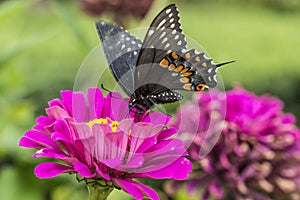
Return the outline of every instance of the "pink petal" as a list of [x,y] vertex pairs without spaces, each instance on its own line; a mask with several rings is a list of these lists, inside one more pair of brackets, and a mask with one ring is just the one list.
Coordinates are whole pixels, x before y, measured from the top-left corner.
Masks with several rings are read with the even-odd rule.
[[102,92],[97,88],[89,88],[87,92],[88,103],[89,109],[90,120],[100,118],[102,114],[102,111],[104,103],[104,98]]
[[163,165],[161,165],[166,167],[158,168],[157,166],[153,166],[153,168],[157,170],[153,171],[149,170],[152,168],[148,168],[147,170],[143,170],[146,172],[136,173],[129,175],[129,177],[136,178],[152,178],[157,179],[170,178],[178,180],[183,180],[187,178],[188,177],[188,173],[192,171],[192,164],[188,159],[184,158],[180,158],[168,165],[167,166]]
[[52,118],[56,120],[57,120],[70,117],[70,115],[67,111],[62,108],[57,106],[52,106],[54,107],[46,108],[45,110],[47,115]]
[[131,194],[134,198],[142,200],[144,196],[145,197],[148,197],[152,199],[153,200],[159,200],[159,198],[155,191],[148,187],[138,182],[132,180],[126,179],[113,179],[114,182],[118,185],[124,190],[128,193]]
[[111,158],[113,159],[105,160],[100,161],[107,166],[113,169],[115,169],[119,166],[121,165],[122,161],[120,158]]
[[34,154],[34,158],[41,157],[45,157],[59,159],[61,160],[69,158],[69,156],[68,156],[62,151],[60,150],[62,149],[56,148],[45,148],[47,149],[43,149]]
[[[102,169],[104,166],[106,168],[106,166],[102,165],[101,164],[102,168],[98,166],[97,164],[96,166],[96,170],[99,175],[100,173],[100,176],[109,181],[111,180],[111,179],[108,173],[103,171]],[[108,170],[104,170],[106,171]]]
[[123,119],[125,114],[129,112],[128,109],[128,100],[127,102],[124,98],[123,100],[119,92],[114,92],[112,93],[111,104],[111,119],[113,119],[119,121]]
[[44,126],[48,126],[53,123],[54,123],[55,120],[46,116],[40,116],[36,118],[36,121],[39,125]]
[[32,130],[28,130],[30,131],[26,131],[24,135],[21,139],[19,143],[19,146],[21,146],[29,148],[35,148],[39,149],[47,147],[56,147],[56,144],[52,141],[50,137],[46,136],[46,135],[39,132]]
[[72,109],[73,104],[73,91],[67,90],[63,91],[61,91],[61,96],[63,100],[63,108],[66,109],[71,115],[73,108]]
[[38,164],[34,170],[35,175],[39,178],[51,178],[63,173],[73,172],[74,171],[72,167],[67,166],[52,162],[46,162],[44,163]]
[[83,93],[81,92],[73,92],[73,100],[72,104],[73,112],[73,117],[75,118],[76,122],[85,122],[89,121],[87,114],[87,107],[85,97]]
[[163,125],[167,125],[169,121],[170,121],[172,117],[169,115],[163,114],[159,112],[151,112],[147,115],[146,115],[143,121],[143,122],[147,122],[153,124],[153,126]]
[[157,141],[159,141],[169,138],[169,137],[174,135],[174,134],[178,133],[178,130],[175,128],[169,128],[165,130],[163,130],[161,131],[157,139],[159,140]]
[[79,174],[84,177],[89,178],[95,177],[96,173],[91,173],[91,170],[84,164],[80,162],[76,162],[75,164],[74,162],[74,170]]
[[134,156],[131,160],[127,161],[127,163],[126,164],[122,166],[123,170],[129,169],[133,169],[135,170],[137,168],[142,166],[144,162],[144,157],[142,156],[136,156],[138,155]]

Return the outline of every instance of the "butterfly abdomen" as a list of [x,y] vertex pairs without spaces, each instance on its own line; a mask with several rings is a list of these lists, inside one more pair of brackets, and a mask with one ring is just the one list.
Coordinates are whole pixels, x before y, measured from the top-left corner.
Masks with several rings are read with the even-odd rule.
[[158,104],[170,103],[182,100],[183,99],[182,95],[176,92],[172,91],[166,91],[162,92],[156,95],[155,94],[153,98],[152,96],[154,102]]

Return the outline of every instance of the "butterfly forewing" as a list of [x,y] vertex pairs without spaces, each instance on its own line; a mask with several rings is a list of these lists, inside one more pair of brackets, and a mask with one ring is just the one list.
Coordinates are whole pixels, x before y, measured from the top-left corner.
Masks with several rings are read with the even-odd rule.
[[[174,4],[172,4],[161,11],[153,21],[148,30],[146,34],[138,60],[136,69],[135,74],[135,88],[146,89],[140,87],[143,86],[148,87],[146,90],[154,93],[158,91],[163,91],[161,85],[163,86],[169,78],[173,79],[173,77],[168,77],[169,72],[163,69],[159,66],[160,61],[170,52],[175,51],[179,51],[186,48],[186,41],[182,31],[179,19],[177,8]],[[158,83],[153,87],[149,88],[149,83]],[[139,93],[143,93],[142,91],[138,91]]]
[[122,28],[102,21],[98,21],[96,25],[100,39],[101,39],[102,45],[110,67],[110,69],[114,77],[126,94],[130,96],[134,91],[134,72],[137,62],[138,57],[142,43],[141,41],[130,34]]
[[165,56],[167,51],[177,51],[182,49],[186,49],[186,45],[187,45],[184,34],[182,32],[179,15],[177,8],[175,4],[171,4],[161,11],[156,17],[151,24],[146,34],[140,54],[138,60],[138,65],[149,63],[157,63]]

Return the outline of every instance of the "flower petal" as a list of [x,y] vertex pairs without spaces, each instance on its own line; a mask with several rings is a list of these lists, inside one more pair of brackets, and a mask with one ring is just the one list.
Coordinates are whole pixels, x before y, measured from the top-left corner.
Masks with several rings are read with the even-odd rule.
[[90,120],[87,115],[88,114],[87,109],[86,101],[83,92],[73,92],[73,99],[72,103],[73,113],[72,112],[74,119],[75,117],[76,122],[86,122]]
[[150,168],[145,169],[141,170],[141,173],[135,173],[128,176],[128,177],[137,178],[152,178],[159,179],[170,178],[178,180],[183,180],[187,178],[188,177],[188,173],[192,171],[192,164],[188,159],[184,158],[181,157],[172,163],[168,165],[167,166],[163,165],[161,166],[165,166],[159,169],[156,165],[152,168],[156,170],[151,172]]
[[19,146],[21,146],[29,148],[35,148],[39,149],[51,147],[56,147],[56,144],[52,141],[50,137],[46,136],[46,135],[39,132],[32,130],[28,130],[30,131],[26,131],[24,136],[20,139]]
[[89,88],[87,92],[88,103],[89,113],[89,120],[96,119],[97,119],[103,116],[101,116],[104,103],[104,98],[102,92],[97,88]]
[[96,173],[91,173],[91,170],[84,164],[80,162],[76,162],[75,164],[74,162],[74,170],[79,174],[84,177],[89,178],[95,177]]
[[54,177],[63,173],[67,173],[72,172],[74,171],[72,167],[67,166],[52,162],[45,162],[38,165],[37,166],[34,170],[35,175],[39,178],[50,178]]
[[155,191],[148,187],[138,182],[132,180],[126,179],[113,179],[114,182],[124,190],[128,193],[131,194],[134,198],[143,200],[143,197],[148,197],[152,199],[153,200],[159,200],[159,198]]

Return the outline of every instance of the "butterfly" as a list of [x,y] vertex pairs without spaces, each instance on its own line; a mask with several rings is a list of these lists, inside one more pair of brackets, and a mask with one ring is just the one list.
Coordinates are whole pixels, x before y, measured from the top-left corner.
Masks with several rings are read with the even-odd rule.
[[207,57],[204,52],[199,52],[194,49],[187,49],[187,43],[184,35],[182,31],[177,8],[175,4],[171,4],[162,10],[155,18],[152,22],[147,32],[143,42],[132,35],[122,28],[103,21],[96,22],[96,27],[111,71],[115,79],[126,94],[130,97],[129,104],[130,111],[135,108],[140,112],[146,111],[158,104],[170,103],[182,100],[183,96],[174,90],[195,91],[200,91],[206,88],[214,88],[217,84],[216,77],[218,67],[229,63],[233,61],[217,64],[215,64],[213,60]]

